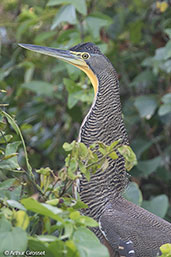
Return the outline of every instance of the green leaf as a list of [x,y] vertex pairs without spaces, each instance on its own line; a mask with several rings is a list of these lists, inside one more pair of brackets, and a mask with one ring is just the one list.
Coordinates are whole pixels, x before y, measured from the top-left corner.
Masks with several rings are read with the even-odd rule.
[[69,95],[68,96],[68,108],[70,109],[74,107],[78,102],[79,101],[82,99],[79,97],[83,95],[83,92],[80,86],[77,85],[73,80],[69,79],[64,78],[66,79],[63,80]]
[[161,100],[162,100],[163,103],[168,104],[171,102],[171,93],[168,93],[164,95]]
[[148,141],[144,138],[137,137],[131,142],[132,148],[133,148],[135,153],[136,153],[137,158],[139,159],[143,153],[151,147],[153,143],[153,141]]
[[6,126],[6,123],[2,121],[0,121],[0,131],[1,131],[5,130]]
[[64,229],[64,236],[63,234],[62,239],[66,238],[70,238],[72,234],[74,229],[73,228],[73,224],[69,223],[70,222],[65,222]]
[[167,114],[171,112],[171,93],[167,93],[169,94],[165,94],[162,98],[161,100],[163,103],[160,107],[158,112],[160,116],[166,115]]
[[3,160],[1,161],[0,165],[0,169],[2,170],[6,169],[4,170],[19,170],[21,169],[18,163],[18,159],[16,155],[16,152],[18,148],[21,143],[22,142],[15,142],[11,143],[8,143],[5,151],[5,156]]
[[47,167],[45,168],[36,169],[36,172],[45,176],[48,176],[54,172],[48,167]]
[[4,156],[2,160],[7,160],[18,155],[18,153],[12,153],[12,154]]
[[162,253],[161,257],[171,257],[171,244],[169,243],[165,244],[160,247],[160,249]]
[[146,177],[150,175],[151,173],[156,171],[159,166],[160,168],[161,164],[161,160],[162,162],[161,156],[159,156],[150,160],[143,161],[139,161],[138,163],[137,168],[138,169],[142,172],[142,175]]
[[45,95],[43,96],[53,97],[55,92],[56,88],[55,86],[47,82],[41,81],[29,81],[31,82],[26,82],[21,85],[22,87],[30,90],[34,92],[39,95]]
[[85,144],[81,142],[80,142],[78,146],[78,152],[80,157],[85,158],[86,158],[89,153],[89,151]]
[[59,239],[55,236],[49,235],[42,235],[38,236],[35,238],[43,242],[53,242],[58,240]]
[[66,243],[60,240],[58,240],[55,242],[50,243],[49,247],[48,245],[48,250],[53,253],[51,255],[50,257],[64,257],[65,254],[67,256],[65,257],[69,256],[67,257],[80,257],[75,254],[75,251],[70,250],[67,246],[66,244],[68,241],[67,239]]
[[15,220],[15,225],[16,227],[20,227],[24,230],[26,230],[27,226],[28,228],[29,222],[29,217],[25,211],[21,210],[20,210],[16,212],[14,216]]
[[171,40],[171,28],[167,28],[169,29],[165,29],[165,32],[169,37]]
[[82,200],[77,200],[75,204],[71,206],[75,209],[89,208],[88,207],[88,205],[81,201]]
[[63,222],[63,219],[58,215],[56,214],[62,213],[62,210],[56,207],[50,206],[52,205],[44,204],[40,203],[32,198],[28,198],[26,199],[22,199],[21,202],[24,206],[26,209],[39,214],[50,217],[51,218],[58,221]]
[[0,139],[0,144],[8,143],[13,137],[12,135],[5,135],[1,138]]
[[143,118],[150,119],[154,113],[157,107],[157,100],[156,96],[150,95],[146,96],[140,96],[136,97],[134,104],[137,109],[139,113],[141,118]]
[[74,140],[73,142],[69,144],[70,143],[65,142],[63,145],[64,150],[67,152],[72,151],[75,146],[76,142]]
[[92,233],[89,229],[80,227],[75,232],[73,236],[73,240],[77,248],[80,255],[80,257],[109,257],[109,254],[107,248],[99,242],[99,241],[93,232]]
[[29,163],[28,156],[26,148],[25,142],[24,140],[20,129],[13,118],[7,113],[3,111],[0,110],[0,114],[1,113],[3,117],[6,117],[8,121],[11,125],[12,127],[15,131],[20,137],[23,145],[24,152],[26,165],[31,177],[33,177],[32,170],[32,169]]
[[49,0],[49,3],[48,1],[47,6],[54,6],[67,3],[68,2],[70,1],[68,0]]
[[135,182],[130,182],[123,195],[127,200],[132,202],[136,204],[137,205],[141,206],[142,201],[143,197],[142,199],[142,194],[138,186]]
[[[84,175],[88,182],[89,180],[90,182],[90,172],[88,171],[84,173]],[[93,171],[92,170],[92,172],[93,172]]]
[[124,145],[120,147],[119,146],[118,150],[121,155],[123,155],[123,156],[125,160],[125,168],[129,171],[131,170],[133,166],[137,164],[137,161],[135,153],[133,151],[130,146]]
[[79,99],[76,97],[75,96],[79,93],[77,92],[78,93],[73,93],[69,94],[68,99],[68,108],[71,109],[79,102]]
[[50,199],[52,200],[47,200],[46,203],[50,205],[55,206],[59,203],[59,199]]
[[113,159],[114,160],[118,158],[118,156],[114,150],[110,155],[109,153],[109,157]]
[[80,212],[78,211],[74,211],[70,213],[70,218],[73,220],[78,220],[76,219],[80,218]]
[[116,147],[116,146],[119,142],[119,140],[113,142],[109,145],[111,146],[107,146],[107,150],[110,151]]
[[0,93],[7,93],[7,91],[3,89],[0,89]]
[[100,33],[100,29],[103,27],[109,26],[112,22],[111,18],[109,16],[102,14],[94,14],[87,16],[87,18],[85,20],[87,24],[89,30],[93,38],[97,40],[98,38],[99,40]]
[[171,103],[169,104],[165,104],[161,105],[161,106],[158,111],[158,114],[161,116],[171,113]]
[[12,228],[12,226],[10,222],[3,216],[1,216],[0,219],[0,233],[7,232],[5,231],[10,231]]
[[140,19],[139,21],[135,21],[131,23],[129,23],[129,27],[130,39],[133,44],[136,44],[140,42],[141,40],[142,34],[141,32],[144,25],[144,24]]
[[22,143],[19,141],[15,141],[17,142],[9,143],[6,148],[5,155],[9,155],[15,153],[16,153],[16,150],[17,152],[19,145]]
[[30,82],[32,80],[35,69],[35,67],[33,66],[29,68],[28,68],[25,73],[24,76],[24,81],[26,82]]
[[2,192],[0,192],[1,197],[3,197],[3,196],[7,198],[7,199],[16,200],[18,201],[20,199],[22,187],[20,184],[20,186],[14,187],[7,189]]
[[52,30],[56,28],[60,23],[64,22],[68,22],[70,24],[76,24],[77,22],[75,8],[73,5],[66,5],[68,6],[63,6],[60,10],[56,15],[54,19],[53,23],[51,27]]
[[72,4],[76,9],[76,10],[84,15],[88,14],[87,13],[87,9],[86,2],[85,0],[50,0],[47,5],[48,6],[53,6],[63,4]]
[[15,200],[7,200],[8,205],[11,207],[19,209],[25,211],[26,210],[22,204]]
[[73,157],[70,161],[68,169],[68,175],[71,179],[75,179],[75,175],[74,174],[76,171],[78,167],[78,163],[77,162]]
[[98,149],[101,154],[103,155],[107,154],[107,150],[105,146],[105,148],[99,147],[99,149]]
[[15,187],[15,185],[16,179],[8,179],[5,181],[0,183],[0,199],[6,198],[7,199],[14,200],[18,201],[20,199],[21,191],[22,186],[19,186]]
[[155,60],[166,60],[170,58],[171,56],[171,39],[165,46],[157,49],[155,55]]
[[80,223],[85,225],[86,226],[93,227],[97,227],[98,225],[98,224],[93,218],[85,216],[81,215],[83,216],[78,217],[76,221],[78,221]]
[[156,78],[152,71],[148,69],[147,69],[143,71],[137,74],[137,75],[130,84],[132,86],[134,86],[140,89],[145,88],[146,88],[150,87],[152,83],[154,83]]
[[39,251],[39,252],[41,251],[42,252],[42,256],[49,257],[56,257],[56,255],[52,253],[52,252],[47,245],[47,244],[36,238],[30,237],[28,241],[28,247],[30,251]]
[[142,207],[153,213],[162,218],[164,218],[167,212],[169,205],[168,197],[167,196],[163,194],[153,198],[152,200],[147,201],[143,201],[142,203]]
[[14,185],[14,184],[16,181],[16,179],[14,178],[10,178],[12,179],[8,179],[0,183],[0,189],[4,190],[9,188]]
[[[21,252],[26,250],[27,248],[27,233],[22,229],[18,227],[13,227],[15,228],[10,227],[9,224],[6,223],[6,231],[0,232],[0,243],[1,241],[0,248],[0,256],[4,256],[3,253],[5,250],[12,251],[16,250]],[[0,225],[1,229],[2,227],[1,223],[5,220],[1,219],[0,221]]]

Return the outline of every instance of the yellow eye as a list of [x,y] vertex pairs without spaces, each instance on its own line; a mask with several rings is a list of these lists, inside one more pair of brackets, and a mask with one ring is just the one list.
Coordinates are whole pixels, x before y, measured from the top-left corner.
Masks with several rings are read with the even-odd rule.
[[83,59],[87,59],[91,56],[87,53],[83,53],[82,56]]

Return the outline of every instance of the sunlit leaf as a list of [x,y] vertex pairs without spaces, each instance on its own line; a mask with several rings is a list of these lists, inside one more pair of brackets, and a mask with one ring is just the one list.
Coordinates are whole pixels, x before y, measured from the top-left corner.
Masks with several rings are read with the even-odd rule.
[[160,249],[162,253],[161,257],[170,257],[171,255],[171,244],[167,243],[169,244],[165,244],[160,247]]
[[133,151],[130,146],[124,145],[120,147],[119,146],[118,150],[121,155],[123,155],[123,156],[125,160],[125,168],[129,171],[131,170],[133,166],[137,164],[137,161],[135,153]]
[[22,204],[15,200],[7,200],[7,202],[9,205],[10,206],[14,208],[15,208],[25,211],[26,210]]
[[63,220],[58,214],[62,212],[63,211],[58,208],[47,204],[42,204],[32,198],[28,198],[26,199],[22,199],[21,202],[27,210],[29,210],[39,214],[47,216],[53,219],[58,221],[63,222]]
[[74,141],[70,144],[66,142],[63,144],[63,146],[64,150],[68,152],[69,151],[70,151],[75,147],[75,143],[77,142]]
[[1,138],[0,139],[0,144],[8,143],[10,141],[12,141],[10,140],[14,137],[11,135],[5,135]]
[[99,226],[98,222],[96,222],[93,218],[85,216],[81,215],[83,216],[81,216],[76,220],[82,224],[84,224],[86,226],[95,227]]
[[75,212],[71,212],[70,217],[71,219],[76,220],[80,217],[80,212],[78,211],[73,211]]
[[16,212],[14,216],[15,220],[15,226],[20,227],[24,230],[26,230],[27,226],[28,228],[29,222],[29,217],[25,211],[21,210],[20,210]]

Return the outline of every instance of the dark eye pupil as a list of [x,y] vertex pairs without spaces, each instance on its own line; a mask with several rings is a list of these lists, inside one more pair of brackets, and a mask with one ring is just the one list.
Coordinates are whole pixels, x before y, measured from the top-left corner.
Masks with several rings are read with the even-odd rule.
[[89,55],[85,53],[86,54],[84,54],[81,56],[85,59],[88,59],[89,57]]

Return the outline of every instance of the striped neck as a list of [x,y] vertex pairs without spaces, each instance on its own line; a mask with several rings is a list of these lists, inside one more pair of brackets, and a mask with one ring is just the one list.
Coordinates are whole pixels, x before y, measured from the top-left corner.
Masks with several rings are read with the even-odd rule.
[[[126,131],[124,125],[122,117],[120,100],[119,91],[119,86],[117,77],[116,73],[112,65],[102,72],[103,73],[98,74],[98,90],[93,103],[89,112],[83,122],[80,131],[80,141],[84,143],[88,146],[93,143],[99,141],[109,145],[114,141],[120,139],[122,144],[128,144],[128,139]],[[90,207],[83,211],[83,213],[94,218],[98,220],[99,215],[103,212],[110,200],[111,200],[121,194],[121,193],[127,184],[127,175],[124,164],[124,160],[122,156],[118,154],[118,159],[114,160],[109,158],[109,164],[108,168],[104,171],[100,170],[95,173],[91,175],[90,181],[87,181],[83,175],[79,182],[79,186],[77,188],[81,200],[86,203]]]
[[79,136],[79,141],[83,142],[88,146],[96,141],[100,141],[108,145],[114,141],[120,139],[121,143],[128,144],[128,139],[126,131],[124,125],[122,117],[120,98],[119,89],[119,84],[116,72],[110,63],[107,68],[97,76],[98,80],[98,90],[96,95],[95,95],[93,103],[81,126]]

